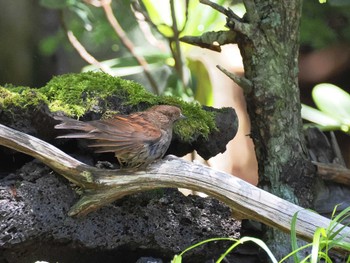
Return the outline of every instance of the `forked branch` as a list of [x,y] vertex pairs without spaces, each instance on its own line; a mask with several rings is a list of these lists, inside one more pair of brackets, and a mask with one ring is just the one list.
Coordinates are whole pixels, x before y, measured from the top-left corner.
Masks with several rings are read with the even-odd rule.
[[[302,239],[311,240],[315,231],[319,227],[325,228],[330,224],[330,220],[317,214],[282,199],[260,189],[234,176],[214,170],[205,166],[188,162],[175,157],[168,157],[164,160],[152,164],[145,170],[140,171],[124,170],[112,170],[98,169],[84,164],[67,155],[55,147],[37,138],[14,130],[0,124],[0,144],[32,156],[38,159],[66,178],[84,189],[84,193],[78,203],[74,205],[70,211],[70,215],[81,216],[97,209],[123,196],[146,190],[164,187],[182,187],[203,192],[217,198],[225,203],[235,211],[239,212],[247,217],[284,231],[289,232],[294,214],[298,212],[298,218],[296,226],[297,235]],[[337,235],[345,237],[344,241],[350,242],[350,228],[340,225],[336,229],[344,228]]]

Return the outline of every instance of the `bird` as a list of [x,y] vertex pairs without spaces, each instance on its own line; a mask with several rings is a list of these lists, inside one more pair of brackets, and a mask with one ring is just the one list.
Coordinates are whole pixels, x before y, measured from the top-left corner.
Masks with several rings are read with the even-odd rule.
[[176,121],[186,118],[182,113],[180,107],[169,105],[156,105],[146,110],[125,115],[116,114],[107,119],[96,120],[83,122],[63,116],[54,116],[55,119],[62,122],[56,125],[54,129],[64,129],[81,131],[74,133],[69,133],[65,135],[58,136],[57,138],[82,138],[95,141],[87,146],[95,148],[95,153],[113,152],[118,160],[121,168],[139,168],[148,166],[151,163],[162,158],[165,154],[171,143],[173,131],[173,125]]

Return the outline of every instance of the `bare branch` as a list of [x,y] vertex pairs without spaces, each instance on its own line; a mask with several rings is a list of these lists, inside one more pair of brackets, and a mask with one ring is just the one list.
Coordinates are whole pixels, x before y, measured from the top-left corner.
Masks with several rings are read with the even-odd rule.
[[219,65],[215,66],[242,88],[245,94],[249,94],[252,90],[252,82],[244,77],[239,76],[231,72],[230,72]]
[[221,13],[225,15],[225,16],[229,16],[230,14],[229,15],[229,10],[225,8],[220,5],[216,4],[216,3],[209,0],[199,0],[199,2],[205,5],[207,5],[211,7]]
[[250,24],[257,24],[259,21],[260,20],[259,15],[256,8],[255,4],[253,0],[243,0],[246,11],[247,17]]
[[214,51],[221,52],[221,45],[230,44],[236,43],[236,33],[233,31],[218,31],[216,32],[206,32],[204,33],[200,36],[185,36],[181,38],[180,37],[180,41],[190,44],[209,49]]
[[108,67],[107,67],[100,62],[91,55],[79,41],[74,35],[75,34],[71,31],[67,31],[66,33],[69,41],[83,59],[88,63],[95,66],[103,71],[103,72],[113,75],[113,71]]
[[[84,187],[85,191],[78,203],[74,205],[70,211],[70,215],[84,215],[97,209],[123,196],[141,191],[164,187],[182,187],[206,193],[224,202],[234,210],[239,211],[248,218],[252,218],[273,227],[289,232],[292,224],[293,216],[298,213],[296,228],[297,236],[306,240],[312,240],[314,232],[320,227],[326,228],[331,224],[330,220],[317,214],[282,199],[256,187],[234,176],[214,170],[205,166],[188,162],[174,157],[168,157],[164,160],[152,164],[145,170],[112,170],[98,169],[84,164],[67,155],[53,146],[39,139],[4,126],[0,124],[0,144],[10,148],[35,157],[69,180],[80,186]],[[343,242],[350,242],[350,228],[340,224],[335,227],[335,231],[339,230],[337,237],[344,237]]]
[[117,19],[114,15],[111,5],[111,0],[86,0],[84,1],[97,7],[102,7],[109,22],[112,27],[117,35],[120,39],[122,43],[129,51],[143,69],[144,73],[150,84],[152,88],[154,93],[159,94],[158,86],[152,75],[151,75],[147,61],[141,56],[136,53],[135,48],[132,42],[128,37],[125,32],[120,25]]
[[335,182],[346,185],[350,186],[350,170],[346,168],[342,167],[338,165],[321,163],[317,162],[313,162],[314,166],[315,164],[317,168],[317,173],[323,180]]
[[218,11],[226,16],[226,22],[227,20],[226,26],[231,29],[237,32],[239,32],[249,37],[251,37],[253,32],[253,27],[251,24],[243,22],[244,21],[229,8],[226,8],[219,5],[209,0],[200,0],[200,3],[207,5]]
[[340,149],[339,145],[335,136],[334,132],[332,132],[334,131],[330,132],[331,138],[331,142],[332,148],[339,162],[342,166],[346,167],[346,164]]
[[[170,5],[172,21],[172,25],[173,37],[171,41],[169,42],[170,44],[170,48],[172,52],[174,60],[175,60],[175,67],[181,81],[184,89],[185,89],[186,85],[186,82],[184,74],[184,69],[183,71],[184,64],[181,47],[180,46],[179,38],[180,32],[178,28],[176,16],[174,0],[170,0]],[[175,45],[175,47],[172,46],[172,41]]]
[[73,32],[69,30],[68,29],[65,23],[64,19],[63,12],[60,12],[60,22],[62,27],[66,34],[69,41],[73,47],[85,61],[91,65],[93,65],[98,68],[102,70],[102,71],[111,75],[113,75],[113,71],[108,67],[104,65],[100,62],[88,52],[85,48],[75,36]]

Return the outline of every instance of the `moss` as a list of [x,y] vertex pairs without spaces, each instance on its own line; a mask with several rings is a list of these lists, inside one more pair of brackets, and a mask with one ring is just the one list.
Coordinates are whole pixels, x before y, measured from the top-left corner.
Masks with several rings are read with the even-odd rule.
[[0,106],[1,106],[5,109],[11,107],[18,107],[22,109],[24,109],[29,106],[36,106],[42,103],[46,103],[47,101],[45,96],[44,96],[39,92],[35,89],[32,89],[28,87],[17,87],[9,85],[3,87],[0,86]]
[[[156,100],[156,96],[148,92],[139,84],[135,82],[111,76],[107,74],[99,72],[85,72],[87,73],[73,74],[68,74],[55,77],[42,88],[39,90],[49,99],[49,108],[53,111],[63,110],[69,116],[82,116],[86,111],[90,110],[100,102],[113,95],[119,98],[127,104],[135,105],[141,102],[146,102],[150,104],[154,104]],[[105,109],[109,107],[109,105],[105,105]]]
[[[122,105],[138,105],[142,103],[150,106],[158,104],[166,104],[180,106],[187,119],[181,121],[176,124],[174,129],[175,133],[179,135],[182,140],[189,142],[196,139],[200,135],[207,137],[211,131],[216,129],[213,113],[205,111],[202,109],[200,104],[195,102],[191,103],[185,102],[178,98],[169,96],[157,96],[149,92],[141,85],[135,82],[111,76],[105,73],[87,72],[76,74],[68,74],[55,77],[43,87],[39,89],[32,89],[25,87],[20,87],[0,88],[0,104],[5,105],[9,103],[15,104],[21,107],[31,104],[36,104],[43,101],[47,103],[51,111],[63,111],[69,116],[80,117],[89,110],[96,111],[102,108],[104,110],[112,108],[112,101],[107,99],[113,96],[120,99]],[[106,103],[101,108],[101,103]]]
[[178,98],[169,96],[160,97],[160,103],[163,104],[177,105],[181,108],[183,113],[187,118],[177,123],[174,128],[174,132],[179,135],[182,140],[188,142],[197,139],[201,135],[207,138],[210,132],[217,129],[215,122],[215,117],[214,113],[203,110],[201,105],[197,102],[185,102]]

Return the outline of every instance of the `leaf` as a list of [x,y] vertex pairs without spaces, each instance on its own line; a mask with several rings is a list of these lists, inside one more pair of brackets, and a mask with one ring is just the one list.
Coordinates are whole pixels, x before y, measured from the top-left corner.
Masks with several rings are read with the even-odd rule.
[[332,84],[327,83],[323,83],[315,86],[312,92],[312,96],[315,103],[320,110],[329,115],[333,118],[348,126],[350,125],[350,95],[346,92],[338,87]]
[[170,262],[173,263],[181,263],[182,261],[182,256],[180,255],[175,255],[172,261]]
[[340,129],[341,125],[340,121],[337,121],[339,120],[333,118],[327,114],[309,106],[302,104],[301,112],[302,118],[309,121],[317,124],[321,126],[321,128],[325,130],[329,130]]
[[202,105],[206,105],[209,106],[213,105],[213,93],[211,81],[207,69],[203,63],[199,60],[194,60],[188,59],[188,66],[190,69],[192,74],[194,90],[194,95],[195,99],[201,103]]

